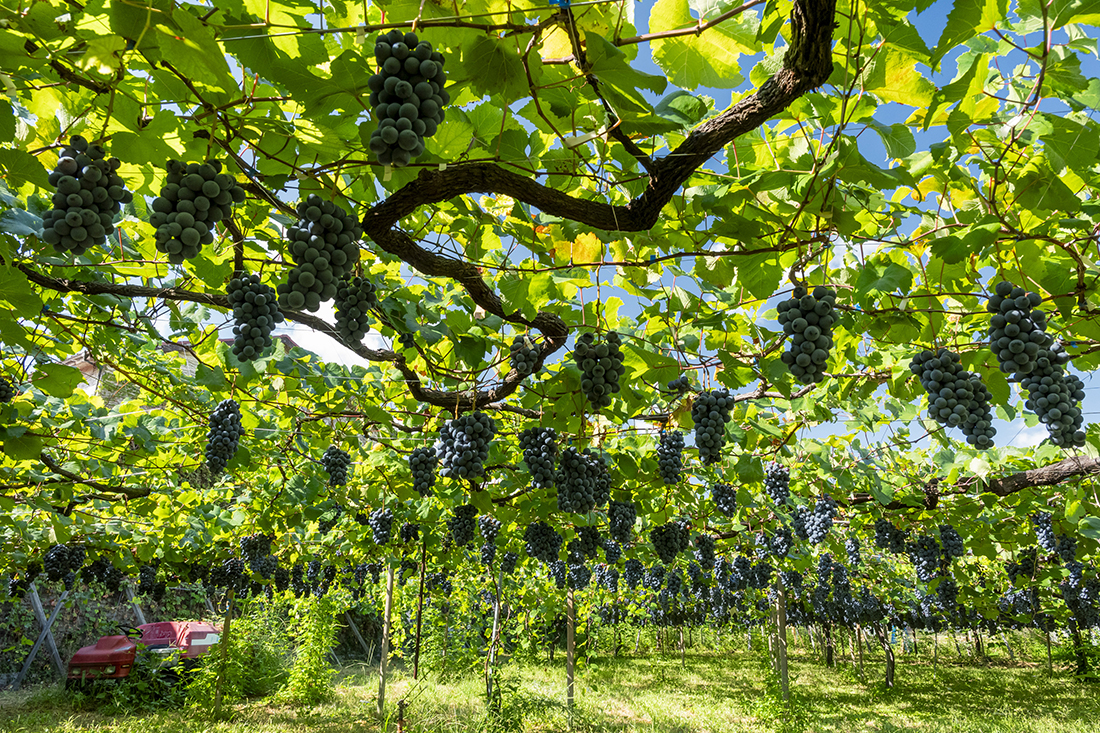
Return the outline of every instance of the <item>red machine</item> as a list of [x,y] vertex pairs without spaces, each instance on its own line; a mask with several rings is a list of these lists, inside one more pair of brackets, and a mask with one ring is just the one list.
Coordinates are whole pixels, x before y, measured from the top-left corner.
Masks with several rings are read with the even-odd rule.
[[185,664],[209,652],[220,636],[220,630],[211,624],[195,621],[173,622],[147,623],[138,627],[118,625],[123,634],[101,637],[94,645],[83,647],[74,654],[68,665],[68,684],[88,680],[125,678],[130,674],[140,645],[153,654],[162,658],[162,666],[172,666],[181,661]]

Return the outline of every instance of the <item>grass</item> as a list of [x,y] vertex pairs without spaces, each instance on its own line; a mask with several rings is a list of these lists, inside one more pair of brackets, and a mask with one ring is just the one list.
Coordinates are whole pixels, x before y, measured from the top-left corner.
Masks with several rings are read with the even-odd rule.
[[[860,679],[847,656],[837,668],[827,668],[807,649],[794,649],[791,661],[792,687],[802,717],[793,722],[787,713],[787,730],[831,732],[1012,733],[1095,733],[1100,727],[1100,686],[1076,683],[1061,669],[1052,680],[1045,675],[1045,661],[1013,663],[999,658],[980,664],[942,658],[935,669],[929,657],[898,654],[897,687],[885,691],[879,683],[884,670],[881,655],[867,657],[864,679]],[[730,733],[771,730],[783,724],[784,713],[766,693],[764,653],[741,651],[730,651],[676,655],[596,659],[578,672],[572,729],[584,733]],[[122,714],[91,710],[56,686],[20,693],[0,693],[0,732],[5,733],[283,733],[306,730],[317,733],[359,733],[384,730],[374,714],[378,690],[376,674],[362,666],[343,669],[335,702],[308,710],[255,701],[237,706],[230,721],[213,722],[194,712],[178,710]],[[409,733],[485,731],[485,685],[479,676],[443,680],[430,676],[416,684],[399,670],[388,685],[386,698],[393,717],[388,730],[396,730],[396,701],[407,699],[403,730]],[[571,729],[564,701],[564,663],[559,653],[554,664],[515,663],[505,666],[497,731],[544,733]]]

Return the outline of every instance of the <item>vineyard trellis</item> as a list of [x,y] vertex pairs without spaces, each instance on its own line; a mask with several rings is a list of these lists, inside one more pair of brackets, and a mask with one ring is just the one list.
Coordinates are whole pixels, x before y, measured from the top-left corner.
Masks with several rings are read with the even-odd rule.
[[[1082,40],[1097,14],[1075,3],[995,3],[988,12],[958,0],[933,49],[914,25],[924,2],[658,0],[654,3],[400,0],[376,4],[96,2],[81,7],[39,2],[3,13],[0,220],[3,455],[0,459],[0,566],[15,600],[35,581],[106,582],[113,572],[204,583],[227,593],[325,594],[343,584],[361,601],[367,575],[386,578],[379,712],[384,702],[394,584],[418,575],[417,664],[424,593],[449,599],[461,576],[487,587],[494,621],[484,666],[489,697],[503,595],[551,620],[566,613],[571,695],[575,620],[621,621],[614,604],[629,601],[632,618],[654,624],[824,625],[829,650],[840,627],[869,630],[889,655],[888,626],[1069,629],[1082,673],[1088,671],[1080,631],[1100,625],[1098,443],[1083,379],[1100,361],[1096,245],[1097,102]],[[78,353],[137,390],[116,405],[81,387]],[[1021,448],[995,434],[994,422],[1046,427],[1050,439]],[[358,357],[348,366],[272,338],[281,327],[306,336],[315,353],[339,345]],[[660,74],[643,71],[637,47],[646,46]],[[774,642],[778,669],[785,668],[785,631]]]

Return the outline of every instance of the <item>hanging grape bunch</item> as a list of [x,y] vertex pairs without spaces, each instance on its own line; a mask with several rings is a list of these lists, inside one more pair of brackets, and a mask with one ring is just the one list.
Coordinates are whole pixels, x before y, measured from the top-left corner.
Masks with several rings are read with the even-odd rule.
[[536,521],[529,524],[524,533],[525,548],[527,555],[546,563],[557,561],[563,538],[547,524],[541,521]]
[[435,475],[438,459],[433,446],[415,448],[409,458],[410,469],[413,479],[413,488],[422,497],[431,495],[435,480]]
[[949,524],[939,525],[940,540],[942,545],[945,558],[956,557],[962,557],[965,553],[965,549],[964,544],[960,536],[953,526]]
[[827,494],[823,494],[821,498],[817,501],[812,512],[806,518],[806,526],[807,539],[814,545],[824,541],[833,525],[833,521],[837,515],[838,504]]
[[730,409],[734,403],[726,389],[701,392],[694,400],[691,413],[696,435],[696,442],[702,462],[707,465],[717,463],[720,458],[722,449],[725,443],[725,425],[731,420]]
[[627,585],[631,589],[635,589],[642,580],[645,571],[644,566],[639,560],[632,558],[626,561],[624,565],[623,578]]
[[264,558],[269,557],[272,543],[272,537],[261,533],[257,533],[240,538],[239,544],[241,557],[248,565],[251,571],[264,577],[270,577],[270,575],[262,572],[266,565]]
[[608,508],[609,530],[610,537],[620,543],[627,544],[631,540],[634,526],[637,516],[636,508],[632,501],[610,501]]
[[938,575],[941,553],[940,545],[932,535],[919,535],[910,547],[910,559],[914,566],[919,580],[925,582],[931,581]]
[[103,148],[95,144],[90,144],[82,136],[74,135],[62,150],[56,166],[47,179],[57,189],[52,198],[53,208],[45,212],[42,217],[44,228],[39,237],[44,243],[49,244],[59,253],[70,252],[79,256],[92,247],[105,245],[107,237],[114,232],[113,220],[123,204],[129,204],[133,198],[132,193],[125,189],[125,182],[116,172],[122,164],[118,159],[106,159]]
[[666,485],[676,484],[680,481],[682,472],[682,454],[684,447],[684,437],[681,431],[672,431],[662,430],[660,434],[657,455],[659,474]]
[[620,349],[621,340],[619,334],[611,331],[604,340],[599,339],[592,333],[582,333],[574,348],[573,359],[581,371],[581,388],[594,408],[599,409],[611,404],[613,394],[620,391],[619,381],[625,372],[623,364],[624,356]]
[[607,467],[601,458],[587,449],[579,453],[574,446],[569,446],[563,453],[559,470],[556,476],[558,510],[583,514],[608,503],[610,491],[610,478]]
[[895,554],[899,554],[905,550],[905,545],[907,537],[907,533],[894,526],[890,521],[885,518],[880,518],[876,520],[874,527],[875,531],[875,545],[881,549],[886,549]]
[[464,546],[468,545],[473,541],[475,534],[475,525],[474,518],[477,514],[477,509],[473,505],[468,504],[455,507],[452,518],[448,520],[448,530],[455,545]]
[[607,539],[600,544],[604,551],[605,562],[610,565],[616,564],[622,555],[622,549],[618,542],[612,539]]
[[823,381],[826,362],[833,344],[832,327],[836,320],[834,312],[836,294],[834,290],[823,286],[816,287],[810,295],[804,287],[795,287],[791,298],[778,304],[778,320],[784,329],[784,333],[792,337],[787,351],[782,354],[781,360],[788,366],[791,373],[800,383],[807,384]]
[[441,429],[439,439],[435,447],[443,465],[439,473],[446,477],[466,478],[473,479],[484,475],[483,463],[488,456],[490,443],[496,432],[496,423],[491,417],[480,412],[474,412],[446,422]]
[[788,526],[784,525],[779,527],[769,540],[769,547],[773,555],[781,558],[786,557],[793,545],[793,538],[791,530]]
[[731,485],[727,483],[717,483],[711,487],[712,497],[718,510],[727,516],[733,516],[736,512],[736,489]]
[[[853,567],[858,567],[861,563],[861,545],[859,539],[854,534],[850,534],[845,541],[845,547],[849,565]],[[941,527],[941,538],[942,536],[942,525]],[[945,546],[946,548],[946,539]]]
[[[659,559],[666,564],[673,562],[679,552],[686,549],[681,536],[681,528],[675,521],[652,528],[649,535],[651,543]],[[690,538],[687,544],[690,546]]]
[[15,389],[12,384],[4,377],[0,376],[0,404],[7,404],[13,399],[16,393]]
[[401,543],[406,544],[419,541],[420,535],[420,524],[406,522],[401,525],[399,534]]
[[258,274],[250,274],[232,278],[229,284],[227,294],[229,302],[233,309],[235,318],[233,352],[239,361],[250,361],[260,356],[273,342],[270,335],[277,323],[281,323],[284,319],[277,302],[277,295],[271,287],[262,283]]
[[1056,552],[1057,548],[1057,542],[1052,522],[1052,515],[1047,512],[1039,511],[1030,516],[1034,525],[1038,543],[1041,548],[1050,553]]
[[563,591],[566,587],[568,567],[564,561],[559,560],[555,560],[549,563],[548,567],[548,571],[555,584],[556,588]]
[[696,561],[702,569],[708,570],[713,569],[715,562],[715,540],[713,536],[704,534],[700,534],[695,537],[693,555]]
[[374,116],[379,124],[372,134],[368,147],[382,165],[405,166],[424,153],[424,138],[433,136],[445,117],[444,107],[451,101],[445,87],[444,57],[425,41],[421,42],[415,33],[393,30],[378,37],[374,52],[379,71],[369,78],[370,102]]
[[929,416],[942,424],[960,428],[969,444],[983,449],[992,447],[996,430],[992,426],[993,414],[990,406],[991,394],[982,381],[980,375],[965,370],[960,366],[958,354],[941,348],[936,354],[927,349],[918,354],[909,365],[911,371],[918,377],[929,396]]
[[576,528],[577,537],[567,545],[567,550],[571,563],[582,562],[583,558],[596,559],[601,543],[598,528],[590,526]]
[[156,229],[155,244],[157,250],[167,254],[170,263],[177,264],[197,256],[202,246],[214,242],[213,225],[231,215],[233,204],[244,201],[245,193],[231,176],[223,172],[220,161],[209,161],[205,164],[168,161],[167,166],[167,178],[159,196],[153,200],[150,209],[149,223]]
[[347,483],[348,475],[348,469],[351,463],[349,454],[334,445],[330,445],[323,454],[320,460],[322,467],[329,476],[329,485],[333,487],[343,486]]
[[350,280],[345,278],[340,280],[335,294],[335,306],[336,328],[344,342],[352,346],[359,345],[370,329],[368,317],[370,310],[378,305],[375,285],[369,280],[358,276]]
[[487,566],[491,566],[496,554],[496,540],[501,528],[501,522],[493,517],[488,515],[481,515],[478,519],[478,523],[484,542],[480,550],[481,561]]
[[503,573],[507,575],[512,574],[514,571],[519,558],[518,554],[512,551],[508,551],[503,554],[500,567]]
[[243,433],[239,406],[233,399],[227,399],[219,403],[212,414],[210,419],[207,445],[205,454],[207,466],[212,473],[216,475],[222,472],[237,450],[240,438]]
[[667,389],[677,394],[677,395],[687,391],[691,388],[690,380],[687,374],[683,374],[667,383]]
[[510,365],[518,374],[526,376],[533,373],[539,354],[539,350],[529,335],[522,334],[515,337],[510,347]]
[[764,489],[777,507],[786,505],[790,496],[790,477],[789,468],[780,464],[773,462],[765,466]]
[[288,281],[278,285],[279,305],[285,310],[300,310],[304,308],[315,313],[322,302],[335,298],[341,281],[349,277],[360,256],[359,243],[363,231],[358,221],[341,207],[314,194],[309,194],[305,201],[299,201],[296,210],[300,219],[288,229],[288,253],[295,265],[288,275]]
[[76,574],[83,567],[86,557],[86,551],[83,546],[77,545],[58,544],[51,547],[43,557],[43,568],[48,579],[53,582],[64,581],[66,589],[71,590],[75,581]]
[[547,488],[553,485],[555,473],[555,463],[557,456],[557,434],[553,428],[531,427],[520,432],[519,437],[524,459],[530,473],[532,486],[536,488]]
[[568,587],[574,590],[583,590],[588,587],[592,576],[591,570],[584,563],[570,563],[567,572]]
[[1084,445],[1083,417],[1078,403],[1084,398],[1084,385],[1076,375],[1066,375],[1062,367],[1069,361],[1069,355],[1046,331],[1047,323],[1045,311],[1034,310],[1043,300],[1038,293],[1028,292],[1004,280],[996,285],[994,294],[986,306],[992,314],[990,321],[990,346],[999,360],[1001,370],[1016,377],[1029,395],[1024,407],[1035,412],[1047,427],[1052,444],[1068,447]]
[[378,508],[371,512],[368,521],[369,525],[372,530],[373,539],[376,544],[382,546],[388,543],[392,535],[392,528],[394,516],[392,510],[388,508]]

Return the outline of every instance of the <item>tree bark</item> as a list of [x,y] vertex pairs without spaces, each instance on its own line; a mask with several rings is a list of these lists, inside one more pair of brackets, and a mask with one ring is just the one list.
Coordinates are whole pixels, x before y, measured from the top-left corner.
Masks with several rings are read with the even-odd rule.
[[824,624],[825,646],[825,659],[826,667],[835,667],[833,633],[831,624]]
[[781,692],[784,703],[789,702],[789,678],[787,652],[786,596],[784,587],[779,575],[777,575],[776,584],[777,588],[776,611],[776,633],[777,669]]
[[426,537],[422,541],[422,554],[419,566],[419,584],[416,619],[416,631],[413,666],[413,675],[414,681],[418,679],[419,665],[419,658],[421,649],[423,608],[425,591],[426,559]]
[[387,583],[384,610],[382,644],[379,671],[379,691],[377,705],[377,713],[380,720],[384,720],[385,704],[385,693],[388,665],[388,659],[390,652],[391,628],[391,618],[393,598],[394,576],[394,571],[392,563],[387,563]]
[[574,636],[575,613],[574,602],[574,590],[570,588],[567,595],[567,636],[566,645],[567,649],[566,670],[566,695],[567,707],[570,713],[573,709],[574,701],[575,641]]
[[886,688],[892,688],[895,683],[895,659],[893,650],[888,637],[880,624],[875,624],[874,629],[875,633],[884,652],[886,659],[885,678],[884,683]]

